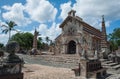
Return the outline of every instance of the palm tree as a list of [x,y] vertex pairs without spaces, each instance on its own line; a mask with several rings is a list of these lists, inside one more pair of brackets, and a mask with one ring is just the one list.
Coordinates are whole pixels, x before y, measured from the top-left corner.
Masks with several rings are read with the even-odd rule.
[[40,37],[37,39],[41,42],[42,42],[42,38]]
[[11,33],[12,30],[16,31],[18,31],[13,28],[18,25],[13,21],[6,22],[7,25],[3,25],[1,26],[6,28],[2,30],[2,34],[3,33],[7,34],[9,31],[9,39],[10,41]]
[[45,39],[47,43],[50,41],[49,37],[47,35]]

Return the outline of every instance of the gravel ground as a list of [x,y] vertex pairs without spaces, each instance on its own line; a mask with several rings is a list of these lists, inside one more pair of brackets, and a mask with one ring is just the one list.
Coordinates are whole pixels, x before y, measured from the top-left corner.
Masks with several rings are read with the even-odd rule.
[[59,68],[47,66],[35,64],[25,64],[23,70],[24,75],[24,79],[75,79],[75,76],[73,71],[70,70],[72,69],[64,68]]
[[[25,64],[23,68],[23,71],[22,71],[24,74],[24,79],[86,79],[81,77],[76,77],[74,73],[75,72],[68,68],[59,68],[48,66],[41,65],[35,64]],[[113,74],[108,76],[108,77],[102,79],[120,79],[120,71],[119,73],[120,70],[115,71],[117,72],[109,70],[109,74]]]

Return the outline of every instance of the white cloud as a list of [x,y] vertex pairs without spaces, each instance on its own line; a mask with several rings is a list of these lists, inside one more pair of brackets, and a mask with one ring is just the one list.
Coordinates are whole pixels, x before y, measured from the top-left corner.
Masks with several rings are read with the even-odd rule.
[[71,2],[70,1],[66,3],[60,5],[61,12],[60,17],[61,19],[65,19],[68,14],[68,13],[72,8],[71,6]]
[[61,29],[59,28],[59,24],[56,24],[54,21],[52,25],[49,29],[46,24],[40,24],[39,28],[38,29],[38,30],[42,36],[40,37],[45,38],[47,36],[52,40],[53,40],[61,33]]
[[[8,33],[6,34],[0,34],[0,43],[7,44],[7,42],[9,38],[9,34]],[[11,36],[17,33],[16,31],[11,31]]]
[[67,6],[70,6],[68,7],[62,5],[65,5],[63,4],[60,5],[64,8],[61,8],[62,11],[60,17],[62,14],[63,18],[66,17],[67,13],[67,12],[63,10],[65,9],[67,10],[71,7],[72,7],[72,9],[76,10],[76,15],[80,16],[85,21],[91,25],[93,25],[95,27],[100,28],[100,26],[99,26],[101,22],[101,16],[104,15],[105,15],[106,25],[107,26],[109,26],[109,24],[111,21],[119,19],[120,15],[120,8],[117,7],[120,5],[120,1],[116,0],[111,0],[113,1],[107,0],[76,0],[76,3],[73,4],[73,7],[69,5],[71,4],[69,3],[71,2],[65,3],[66,4],[70,4]]
[[38,21],[38,22],[42,23],[50,21],[54,21],[57,13],[57,10],[49,1],[45,0],[27,0],[26,7],[25,5],[26,9],[26,10],[30,16],[32,20]]
[[6,34],[0,34],[0,43],[7,44],[8,39],[8,35]]
[[2,15],[5,20],[11,20],[15,22],[17,25],[18,23],[18,26],[26,25],[32,22],[27,18],[25,17],[24,12],[24,6],[20,3],[15,3],[14,5],[10,6],[3,6],[3,10],[4,9],[8,11],[2,14]]

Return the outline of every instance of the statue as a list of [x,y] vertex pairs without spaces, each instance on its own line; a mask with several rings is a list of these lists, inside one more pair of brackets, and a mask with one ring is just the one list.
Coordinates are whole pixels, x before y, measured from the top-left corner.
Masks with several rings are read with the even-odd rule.
[[87,54],[85,49],[82,49],[81,59],[88,59]]
[[97,59],[98,59],[98,53],[96,49],[94,53],[94,58]]

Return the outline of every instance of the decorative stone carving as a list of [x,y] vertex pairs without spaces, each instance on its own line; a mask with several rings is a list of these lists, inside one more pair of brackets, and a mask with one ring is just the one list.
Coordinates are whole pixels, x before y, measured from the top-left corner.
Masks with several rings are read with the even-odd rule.
[[94,57],[96,59],[98,59],[98,54],[97,50],[95,50]]
[[86,59],[84,60],[88,59],[87,52],[85,49],[82,49],[81,59]]
[[75,30],[74,29],[73,27],[69,28],[68,33],[68,34],[73,35]]

